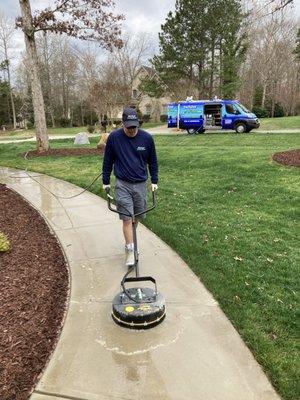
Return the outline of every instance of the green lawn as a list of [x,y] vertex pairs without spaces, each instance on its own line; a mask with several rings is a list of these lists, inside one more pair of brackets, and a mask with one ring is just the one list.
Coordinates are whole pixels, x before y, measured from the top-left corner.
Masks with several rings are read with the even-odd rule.
[[[175,135],[155,137],[160,167],[160,177],[158,195],[158,208],[147,217],[145,224],[177,251],[210,290],[270,378],[274,386],[285,400],[294,400],[300,397],[297,387],[299,364],[297,342],[296,313],[299,306],[297,295],[299,276],[299,168],[285,167],[271,161],[271,156],[274,152],[300,147],[300,134],[263,134],[239,135],[229,133],[225,135],[209,135],[185,136]],[[83,187],[87,186],[100,169],[101,161],[97,156],[58,158],[53,157],[25,160],[18,154],[35,147],[32,143],[0,145],[0,164],[43,172],[69,181]],[[72,140],[53,141],[51,147],[72,146]],[[91,189],[98,195],[100,182]],[[93,139],[92,144],[96,145],[97,139]]]
[[290,117],[270,118],[262,118],[260,119],[261,125],[260,129],[262,130],[285,129],[299,129],[300,132],[300,116],[293,116],[295,117]]
[[[2,139],[6,139],[10,138],[15,139],[19,139],[26,138],[35,137],[35,130],[33,129],[27,129],[29,130],[9,131],[1,131],[0,134],[0,142],[1,140]],[[66,128],[48,128],[48,134],[55,135],[74,135],[80,132],[85,131],[86,131],[86,127],[74,127],[70,128],[68,127]]]
[[[2,140],[11,139],[21,139],[26,138],[35,137],[35,130],[33,129],[28,129],[30,130],[7,131],[0,131],[0,143],[2,138]],[[48,128],[48,134],[51,135],[75,135],[80,132],[87,132],[87,127],[83,126],[82,127],[78,127],[54,128]],[[146,129],[163,125],[164,124],[160,122],[158,123],[147,122],[149,123],[143,123],[142,128]]]
[[167,126],[167,123],[158,122],[154,123],[156,122],[149,122],[147,123],[143,123],[142,125],[142,129],[146,129],[153,128],[164,125],[165,126]]

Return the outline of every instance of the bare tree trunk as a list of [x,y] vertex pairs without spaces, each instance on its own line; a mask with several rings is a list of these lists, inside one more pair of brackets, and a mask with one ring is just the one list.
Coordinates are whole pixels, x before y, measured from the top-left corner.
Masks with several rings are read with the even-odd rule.
[[44,61],[46,69],[46,77],[49,100],[49,109],[48,109],[50,116],[53,129],[55,126],[55,121],[53,109],[54,109],[53,104],[53,97],[51,84],[50,73],[48,49],[48,41],[46,32],[44,32],[44,44],[43,49]]
[[7,109],[8,119],[10,123],[12,122],[11,113],[10,106],[10,102],[8,97],[6,97],[7,107]]
[[223,95],[223,93],[221,93],[221,89],[223,85],[223,60],[222,47],[222,43],[220,40],[219,45],[219,93]]
[[13,92],[11,86],[10,71],[8,55],[7,44],[5,40],[3,40],[4,51],[5,59],[7,62],[7,78],[9,85],[9,91],[11,104],[13,116],[13,124],[15,130],[16,128],[16,116],[15,105],[13,96]]
[[11,87],[11,83],[10,76],[9,66],[7,66],[8,81],[9,85],[10,98],[11,102],[13,117],[13,124],[15,130],[16,128],[16,116],[15,105],[13,96],[13,92]]
[[272,88],[273,86],[272,101],[271,114],[271,118],[274,118],[275,110],[275,103],[276,97],[275,99],[276,93],[276,82],[273,82]]
[[203,90],[203,85],[204,87],[203,80],[203,76],[202,78],[203,70],[203,62],[201,61],[198,66],[198,97],[199,99],[204,97]]
[[50,110],[50,115],[52,127],[55,128],[56,127],[55,122],[55,120],[54,115],[52,110]]
[[29,0],[19,0],[23,22],[23,29],[25,40],[26,50],[29,66],[29,72],[31,83],[31,87],[33,102],[35,125],[37,144],[37,152],[43,152],[49,150],[49,142],[46,123],[44,103],[38,68],[38,61],[34,35],[34,30],[32,24],[32,15]]
[[82,126],[84,126],[84,122],[83,107],[82,101],[81,99],[80,104],[81,116],[81,120]]
[[213,96],[213,81],[214,77],[215,61],[215,43],[213,40],[212,51],[212,56],[211,65],[210,78],[209,95],[210,100]]
[[263,109],[265,105],[266,95],[266,91],[267,85],[265,82],[263,85],[263,89],[262,98],[261,106]]

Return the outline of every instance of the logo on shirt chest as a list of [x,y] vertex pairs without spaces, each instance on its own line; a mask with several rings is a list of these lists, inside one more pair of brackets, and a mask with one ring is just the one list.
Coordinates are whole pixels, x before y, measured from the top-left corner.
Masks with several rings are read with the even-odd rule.
[[137,151],[144,151],[147,149],[143,146],[138,146],[137,149]]

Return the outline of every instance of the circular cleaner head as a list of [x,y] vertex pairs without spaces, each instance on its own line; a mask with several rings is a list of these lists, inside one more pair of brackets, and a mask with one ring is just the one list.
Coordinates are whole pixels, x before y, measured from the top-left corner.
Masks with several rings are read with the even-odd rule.
[[112,308],[112,319],[118,324],[124,327],[134,329],[146,329],[154,327],[163,321],[165,317],[165,299],[160,293],[150,288],[130,288],[125,291],[121,292],[114,298]]

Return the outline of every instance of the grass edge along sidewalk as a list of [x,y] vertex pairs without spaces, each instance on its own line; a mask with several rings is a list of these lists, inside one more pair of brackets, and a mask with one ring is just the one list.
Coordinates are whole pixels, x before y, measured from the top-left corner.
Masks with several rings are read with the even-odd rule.
[[[294,129],[298,129],[300,134],[300,116],[296,116],[292,117],[268,118],[260,118],[261,125],[257,132],[263,131],[265,130],[269,131],[281,129],[285,130]],[[9,140],[7,139],[17,140],[29,138],[35,138],[35,133],[34,129],[27,129],[29,130],[9,131],[0,131],[0,144],[2,140]],[[58,139],[60,135],[74,136],[78,133],[87,131],[86,125],[81,127],[74,127],[48,128],[48,134],[53,136],[54,135],[58,137]],[[167,124],[160,122],[156,123],[152,122],[142,124],[142,129],[155,128],[159,126],[163,126],[167,130]],[[171,135],[174,131],[170,130]]]
[[[200,278],[217,300],[259,362],[282,397],[287,400],[299,398],[297,383],[299,364],[297,356],[296,330],[297,290],[296,278],[299,274],[299,261],[297,228],[299,187],[299,168],[281,166],[270,159],[273,153],[299,147],[299,134],[243,135],[227,134],[200,136],[168,136],[155,138],[160,165],[160,178],[157,211],[147,217],[145,224],[176,250]],[[34,143],[28,144],[0,145],[0,165],[23,168],[48,174],[69,181],[82,187],[86,187],[101,169],[101,160],[98,156],[64,157],[43,157],[26,161],[17,155],[35,147]],[[72,147],[72,140],[52,142],[52,147]],[[100,183],[92,188],[93,192],[99,195]],[[96,140],[91,145],[95,146]]]

